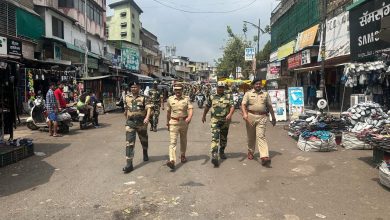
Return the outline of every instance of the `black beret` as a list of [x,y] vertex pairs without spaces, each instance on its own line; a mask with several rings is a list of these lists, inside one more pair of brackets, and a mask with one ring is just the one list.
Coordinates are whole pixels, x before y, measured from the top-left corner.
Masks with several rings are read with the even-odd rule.
[[132,81],[129,85],[130,87],[135,86],[139,86],[140,85],[139,82],[135,81],[133,83]]
[[252,85],[259,81],[261,81],[263,80],[259,77],[257,77],[253,79],[252,84]]

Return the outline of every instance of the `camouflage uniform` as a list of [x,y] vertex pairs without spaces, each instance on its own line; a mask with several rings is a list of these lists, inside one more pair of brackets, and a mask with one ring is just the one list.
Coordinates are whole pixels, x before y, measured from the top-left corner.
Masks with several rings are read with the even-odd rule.
[[149,97],[153,105],[153,109],[152,107],[153,112],[150,117],[151,130],[153,129],[157,129],[158,122],[160,113],[160,108],[161,100],[163,96],[161,92],[156,89],[150,89],[149,92]]
[[138,133],[139,139],[141,143],[143,150],[148,150],[148,143],[147,124],[144,124],[144,120],[147,112],[147,109],[153,107],[144,95],[139,95],[135,97],[131,93],[126,95],[125,101],[124,105],[127,112],[126,131],[126,156],[127,160],[132,160],[134,156],[134,149],[136,137],[136,133]]
[[220,152],[223,152],[227,145],[227,139],[230,122],[226,120],[226,116],[229,114],[231,106],[234,105],[232,96],[225,93],[221,95],[215,94],[210,96],[207,102],[207,106],[211,109],[211,131],[212,135],[211,146],[211,152],[218,152],[218,145],[220,148]]

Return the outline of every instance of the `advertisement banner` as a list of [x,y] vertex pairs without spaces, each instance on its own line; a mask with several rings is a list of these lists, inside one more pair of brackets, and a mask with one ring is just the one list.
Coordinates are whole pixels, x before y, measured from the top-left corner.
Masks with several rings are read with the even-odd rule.
[[275,62],[268,64],[268,67],[266,76],[266,80],[272,80],[280,78],[280,69],[281,63],[279,62]]
[[121,51],[121,60],[122,68],[129,70],[138,71],[139,71],[140,61],[139,59],[140,55],[138,48],[122,48]]
[[254,59],[255,55],[255,49],[253,48],[245,48],[245,61],[252,61]]
[[333,18],[327,20],[326,31],[326,42],[325,44],[326,48],[325,55],[326,59],[329,59],[350,54],[350,43],[349,20],[349,12],[347,11]]
[[349,11],[350,33],[351,57],[353,61],[363,61],[374,60],[373,57],[380,56],[384,53],[389,54],[390,52],[390,43],[380,40],[378,36],[381,28],[381,20],[385,17],[390,16],[390,0],[371,0],[373,1],[368,1],[354,8]]
[[294,40],[290,42],[286,44],[285,44],[278,48],[278,54],[277,56],[279,60],[281,60],[286,57],[290,55],[294,52],[295,42],[295,40]]
[[7,53],[7,38],[0,36],[0,54],[6,55]]
[[301,66],[302,61],[302,57],[300,52],[296,53],[298,54],[290,55],[292,56],[288,57],[288,69],[293,69],[297,67]]
[[311,50],[309,49],[305,50],[304,49],[301,53],[301,65],[303,65],[310,64],[311,62]]
[[299,34],[296,50],[298,51],[303,49],[309,46],[313,46],[314,43],[317,35],[319,25],[318,24],[306,30]]
[[281,89],[282,90],[268,90],[268,93],[271,99],[273,109],[275,114],[276,120],[277,121],[287,121],[286,101],[286,95],[285,90]]
[[303,114],[304,110],[304,94],[303,87],[289,87],[288,90],[289,110],[290,120],[299,118],[299,115]]

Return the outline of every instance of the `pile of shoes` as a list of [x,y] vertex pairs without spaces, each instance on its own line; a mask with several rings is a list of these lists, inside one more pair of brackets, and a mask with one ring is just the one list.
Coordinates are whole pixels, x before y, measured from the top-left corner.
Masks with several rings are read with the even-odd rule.
[[366,135],[366,140],[365,138],[366,143],[370,144],[373,147],[381,149],[385,151],[390,152],[390,135],[386,135],[376,134],[371,133],[371,134]]
[[368,102],[364,103],[360,103],[352,107],[345,112],[342,113],[342,119],[348,122],[349,126],[349,132],[359,133],[365,130],[371,130],[375,133],[381,130],[385,124],[390,124],[389,115],[388,113],[384,112],[380,105],[376,103],[372,102]]
[[371,85],[384,82],[389,80],[387,76],[390,74],[390,66],[388,66],[382,61],[374,61],[376,62],[358,63],[351,63],[345,66],[343,75],[341,80],[344,82],[346,87],[354,87],[360,85]]

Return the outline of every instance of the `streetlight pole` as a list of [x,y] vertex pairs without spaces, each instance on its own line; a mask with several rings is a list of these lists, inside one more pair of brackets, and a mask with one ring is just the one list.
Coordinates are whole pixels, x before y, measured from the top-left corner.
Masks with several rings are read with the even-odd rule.
[[251,25],[256,28],[257,28],[258,32],[257,41],[257,53],[259,53],[259,48],[260,38],[260,34],[262,33],[266,33],[260,26],[261,22],[260,24],[260,20],[259,18],[258,25],[255,24],[247,21],[242,21],[245,23],[247,23]]
[[85,31],[84,29],[85,37],[85,49],[84,66],[84,72],[85,78],[88,78],[88,48],[87,43],[88,45],[87,28],[87,1],[89,0],[85,0],[84,9],[84,21]]

